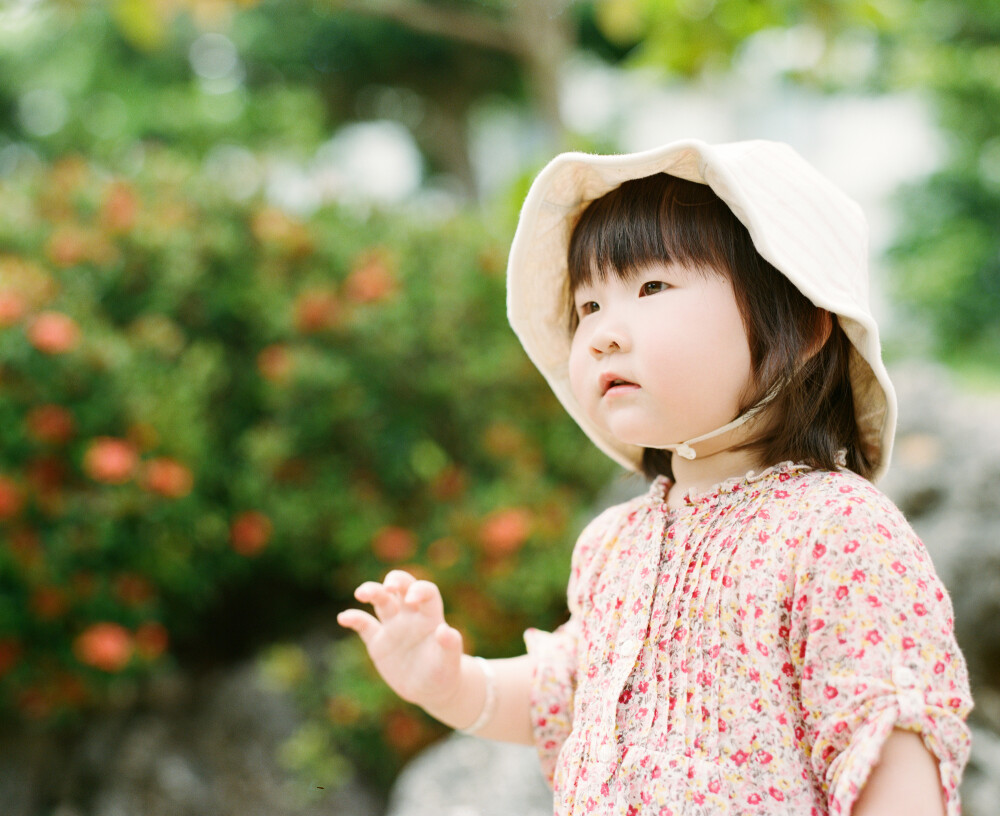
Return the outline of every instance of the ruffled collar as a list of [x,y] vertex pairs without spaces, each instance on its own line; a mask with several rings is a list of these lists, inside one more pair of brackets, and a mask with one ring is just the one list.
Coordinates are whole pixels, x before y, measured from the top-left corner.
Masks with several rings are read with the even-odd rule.
[[[797,472],[814,470],[811,466],[801,462],[785,461],[759,471],[752,470],[743,475],[729,478],[703,491],[690,490],[682,496],[685,506],[695,506],[718,502],[723,497],[746,492],[750,485]],[[664,501],[673,483],[668,477],[661,475],[655,478],[650,486],[648,496],[658,501]]]

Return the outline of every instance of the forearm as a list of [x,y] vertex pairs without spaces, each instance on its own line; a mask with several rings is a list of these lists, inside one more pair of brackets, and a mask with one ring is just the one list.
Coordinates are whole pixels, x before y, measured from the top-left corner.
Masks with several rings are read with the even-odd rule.
[[884,745],[878,762],[861,792],[852,811],[852,816],[944,816],[945,810],[937,760],[924,745],[920,736],[913,732],[894,729]]
[[[514,658],[489,661],[493,670],[496,701],[494,714],[477,733],[478,737],[523,744],[533,744],[530,716],[530,691],[534,665],[529,654]],[[461,681],[457,691],[449,701],[440,705],[424,707],[429,714],[452,728],[467,728],[477,720],[486,702],[488,682],[482,668],[474,658],[464,655],[461,662]]]

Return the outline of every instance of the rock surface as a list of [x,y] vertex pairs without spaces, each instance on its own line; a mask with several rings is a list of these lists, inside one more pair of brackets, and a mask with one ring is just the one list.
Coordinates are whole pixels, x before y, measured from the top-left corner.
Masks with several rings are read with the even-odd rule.
[[148,697],[94,723],[72,740],[43,732],[0,734],[0,815],[14,816],[377,816],[384,808],[372,794],[354,783],[339,790],[323,791],[293,779],[279,764],[280,747],[301,724],[301,716],[285,696],[262,686],[254,661],[194,682],[176,678],[152,690]]

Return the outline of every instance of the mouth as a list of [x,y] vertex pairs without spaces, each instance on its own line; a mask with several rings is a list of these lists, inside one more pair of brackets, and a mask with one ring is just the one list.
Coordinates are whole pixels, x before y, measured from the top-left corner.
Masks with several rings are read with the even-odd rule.
[[600,391],[602,396],[606,395],[610,392],[615,391],[639,388],[637,384],[614,373],[609,373],[600,376]]

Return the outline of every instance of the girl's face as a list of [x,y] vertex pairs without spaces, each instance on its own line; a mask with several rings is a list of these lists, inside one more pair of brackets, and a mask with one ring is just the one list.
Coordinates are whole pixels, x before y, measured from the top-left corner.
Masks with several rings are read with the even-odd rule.
[[688,440],[713,430],[733,420],[740,412],[742,402],[752,387],[751,355],[745,330],[729,278],[712,270],[692,270],[678,265],[657,263],[644,268],[639,274],[624,281],[613,274],[577,288],[574,301],[579,323],[573,337],[569,363],[570,384],[574,395],[592,421],[623,443],[655,448]]

